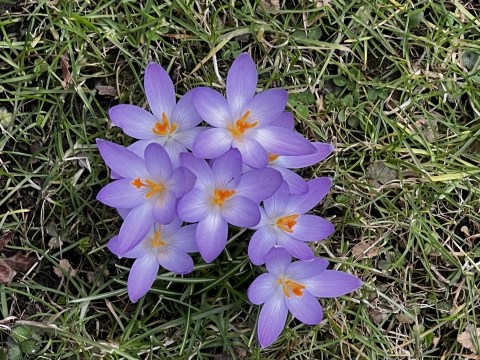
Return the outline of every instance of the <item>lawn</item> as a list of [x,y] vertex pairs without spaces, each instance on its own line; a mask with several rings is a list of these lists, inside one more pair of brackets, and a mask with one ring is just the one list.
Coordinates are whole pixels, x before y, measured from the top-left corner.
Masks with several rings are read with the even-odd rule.
[[[140,1],[30,1],[0,0],[0,314],[0,359],[480,359],[480,6],[475,0],[374,0]],[[95,200],[99,189],[111,180],[94,142],[98,137],[126,145],[134,141],[112,125],[107,112],[114,104],[127,103],[147,107],[142,83],[145,67],[151,60],[162,65],[172,77],[178,96],[197,86],[209,86],[224,92],[227,69],[241,52],[250,53],[259,70],[258,90],[283,86],[289,93],[288,110],[295,114],[296,128],[312,141],[330,142],[336,150],[327,160],[300,172],[306,178],[332,176],[334,185],[326,200],[313,211],[331,220],[337,231],[325,241],[312,244],[315,253],[329,260],[333,268],[357,275],[365,283],[360,290],[337,299],[321,299],[325,318],[318,326],[307,326],[290,317],[283,335],[271,346],[261,351],[255,335],[259,308],[248,301],[245,290],[262,269],[250,264],[246,252],[251,232],[232,232],[226,251],[209,265],[194,254],[195,271],[183,277],[161,270],[152,290],[135,304],[128,300],[126,285],[131,259],[118,259],[105,248],[108,240],[117,233],[122,221],[116,211]]]

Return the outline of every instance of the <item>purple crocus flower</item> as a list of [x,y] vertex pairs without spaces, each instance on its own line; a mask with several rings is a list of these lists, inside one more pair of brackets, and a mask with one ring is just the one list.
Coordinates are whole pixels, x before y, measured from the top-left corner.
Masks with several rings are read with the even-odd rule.
[[178,166],[179,153],[192,149],[193,142],[198,133],[205,129],[204,127],[195,127],[202,121],[192,104],[193,90],[188,92],[176,103],[174,86],[167,72],[159,65],[155,63],[149,63],[145,71],[144,86],[147,99],[150,106],[151,113],[137,106],[127,104],[123,104],[112,107],[108,112],[114,125],[119,126],[128,135],[139,140],[128,148],[142,158],[145,148],[151,143],[157,143],[163,146],[169,155],[174,166]]
[[254,62],[248,54],[244,53],[237,57],[227,74],[226,89],[227,100],[215,90],[205,87],[196,89],[193,98],[193,103],[198,113],[202,119],[214,127],[199,134],[193,144],[193,153],[198,157],[208,159],[216,159],[231,148],[237,148],[240,152],[245,163],[251,167],[260,169],[266,166],[268,161],[267,152],[283,155],[303,155],[315,152],[315,148],[300,134],[290,129],[274,125],[274,120],[282,114],[287,103],[288,95],[284,89],[269,89],[255,95],[258,76]]
[[195,235],[196,225],[181,226],[183,222],[177,218],[168,225],[154,224],[148,233],[140,243],[125,253],[119,254],[119,237],[117,236],[111,239],[107,246],[111,252],[121,257],[136,259],[130,271],[127,284],[129,297],[132,302],[136,302],[141,297],[145,295],[151,287],[158,272],[160,266],[172,272],[179,274],[186,274],[191,272],[194,266],[192,258],[186,253],[198,252],[195,240]]
[[312,250],[306,242],[323,240],[334,232],[334,227],[329,221],[321,217],[313,215],[304,215],[320,202],[327,195],[332,183],[331,178],[317,178],[308,182],[308,192],[302,195],[290,195],[287,183],[283,182],[273,196],[263,201],[264,209],[261,209],[261,222],[254,227],[256,231],[251,238],[248,248],[249,258],[254,265],[264,264],[268,253],[276,244],[282,246],[293,256],[302,260],[312,259],[314,255]]
[[105,162],[113,171],[122,178],[104,186],[97,195],[98,200],[109,206],[121,209],[131,209],[120,229],[118,254],[123,254],[141,241],[155,222],[167,224],[174,220],[176,216],[176,206],[177,200],[190,190],[195,182],[195,177],[188,169],[181,167],[174,169],[167,153],[160,144],[150,144],[145,150],[144,159],[143,159],[124,147],[108,141],[97,139],[98,148]]
[[289,310],[295,318],[308,325],[314,325],[320,323],[323,317],[323,310],[316,297],[329,298],[338,297],[357,289],[363,284],[357,277],[340,271],[332,270],[326,270],[328,262],[318,257],[308,261],[298,261],[291,263],[291,256],[283,248],[274,248],[268,254],[266,262],[267,272],[257,277],[248,289],[248,298],[255,305],[263,305],[258,320],[258,338],[261,346],[265,348],[274,342],[282,332]]
[[194,188],[179,201],[177,211],[180,218],[185,221],[193,223],[199,222],[196,232],[196,242],[203,259],[207,262],[213,261],[226,246],[228,234],[228,224],[240,227],[251,227],[257,225],[260,220],[259,202],[271,196],[279,186],[282,181],[281,175],[276,171],[272,169],[252,170],[245,174],[241,175],[242,163],[242,158],[238,149],[231,149],[213,162],[211,168],[206,160],[200,159],[189,153],[183,153],[180,158],[181,164],[193,172],[197,178]]

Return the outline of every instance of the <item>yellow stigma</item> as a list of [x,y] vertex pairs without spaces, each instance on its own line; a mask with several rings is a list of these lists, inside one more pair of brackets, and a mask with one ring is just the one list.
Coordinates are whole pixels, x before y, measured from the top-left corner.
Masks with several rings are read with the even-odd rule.
[[213,196],[211,200],[211,204],[214,205],[223,206],[224,202],[236,193],[236,191],[235,190],[221,189],[215,189],[214,192]]
[[162,116],[162,120],[160,121],[155,122],[154,126],[152,129],[152,131],[155,135],[162,136],[168,135],[174,133],[177,128],[177,124],[176,123],[170,124],[169,120],[165,113],[163,111]]
[[247,130],[255,127],[258,125],[258,121],[250,122],[247,121],[248,117],[249,117],[251,112],[250,111],[246,111],[240,119],[236,120],[234,124],[229,125],[227,128],[230,132],[234,138],[238,140],[242,138],[244,134]]
[[285,216],[277,219],[275,223],[278,227],[284,231],[289,233],[293,233],[293,228],[297,223],[296,219],[301,215],[297,214],[293,214],[291,215]]
[[160,194],[164,192],[165,189],[164,184],[160,183],[156,183],[148,178],[144,183],[140,178],[135,178],[131,183],[132,185],[138,189],[142,188],[140,187],[145,187],[151,189],[146,193],[145,198],[149,198],[156,194]]
[[279,155],[271,153],[268,153],[268,163],[270,163],[276,160],[279,156]]
[[161,238],[161,230],[159,226],[158,229],[155,231],[154,236],[151,240],[151,242],[150,242],[152,247],[155,248],[161,247],[166,245],[166,241],[165,243]]
[[299,297],[303,296],[303,291],[305,288],[305,286],[296,282],[292,280],[281,278],[277,279],[278,284],[279,284],[283,286],[283,291],[286,297],[290,297],[292,293],[296,296]]

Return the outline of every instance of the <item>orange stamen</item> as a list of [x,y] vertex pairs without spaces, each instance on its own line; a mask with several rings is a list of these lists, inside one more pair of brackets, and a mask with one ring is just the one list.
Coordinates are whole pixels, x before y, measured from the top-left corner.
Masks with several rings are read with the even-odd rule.
[[153,181],[148,179],[144,182],[139,178],[136,178],[130,183],[139,190],[142,187],[146,187],[151,189],[146,193],[145,198],[149,198],[158,193],[162,193],[165,189],[164,184],[160,183],[156,183]]
[[151,246],[154,248],[165,246],[167,244],[161,238],[161,231],[160,227],[155,231],[153,239],[151,239]]
[[224,202],[236,193],[236,191],[235,190],[221,189],[214,189],[214,194],[212,198],[211,203],[213,205],[223,206]]
[[247,120],[251,113],[250,111],[246,111],[240,119],[236,120],[234,124],[228,126],[227,128],[231,133],[233,137],[237,139],[241,139],[246,131],[249,129],[256,127],[258,125],[258,121],[250,122],[247,121]]
[[154,128],[152,128],[152,131],[155,135],[162,136],[168,135],[173,133],[177,129],[177,125],[176,123],[170,124],[169,120],[165,113],[163,111],[162,116],[162,121],[158,121],[154,123]]
[[285,216],[277,219],[275,224],[281,229],[286,232],[291,233],[293,233],[293,228],[297,223],[296,219],[301,215],[297,214],[293,214],[291,215]]
[[279,156],[279,155],[271,153],[268,153],[268,163],[270,163],[277,159]]
[[297,297],[303,296],[303,291],[305,288],[305,286],[296,282],[292,280],[280,278],[279,280],[278,278],[278,283],[283,286],[283,291],[286,297],[290,297],[292,292]]

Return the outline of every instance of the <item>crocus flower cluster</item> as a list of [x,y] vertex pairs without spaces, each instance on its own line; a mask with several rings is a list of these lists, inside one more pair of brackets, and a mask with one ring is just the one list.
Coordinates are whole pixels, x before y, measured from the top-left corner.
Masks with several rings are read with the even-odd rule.
[[318,324],[323,318],[322,307],[316,298],[341,296],[358,288],[362,283],[354,275],[327,269],[328,262],[315,256],[309,243],[323,240],[333,233],[334,228],[328,220],[309,213],[327,195],[332,183],[329,178],[320,177],[307,182],[293,170],[313,165],[327,157],[333,150],[332,145],[309,141],[294,129],[294,119],[291,113],[285,111],[288,95],[284,89],[269,89],[256,94],[257,72],[254,62],[248,54],[241,54],[234,62],[228,73],[226,85],[226,97],[211,88],[201,87],[190,90],[177,102],[173,83],[165,70],[158,64],[150,63],[145,70],[144,88],[150,111],[134,105],[116,105],[108,112],[113,123],[137,141],[127,148],[105,140],[97,139],[98,150],[109,168],[113,181],[100,190],[96,198],[106,205],[116,208],[124,220],[119,232],[107,245],[110,251],[119,257],[135,259],[128,278],[128,294],[133,303],[145,295],[152,286],[160,267],[178,274],[188,274],[195,268],[191,253],[199,252],[204,261],[213,262],[226,247],[229,230],[235,227],[254,229],[248,248],[248,255],[253,265],[266,265],[267,271],[254,280],[248,290],[248,298],[253,304],[262,305],[258,321],[258,336],[261,347],[269,346],[280,335],[290,311],[295,318],[307,324]]

